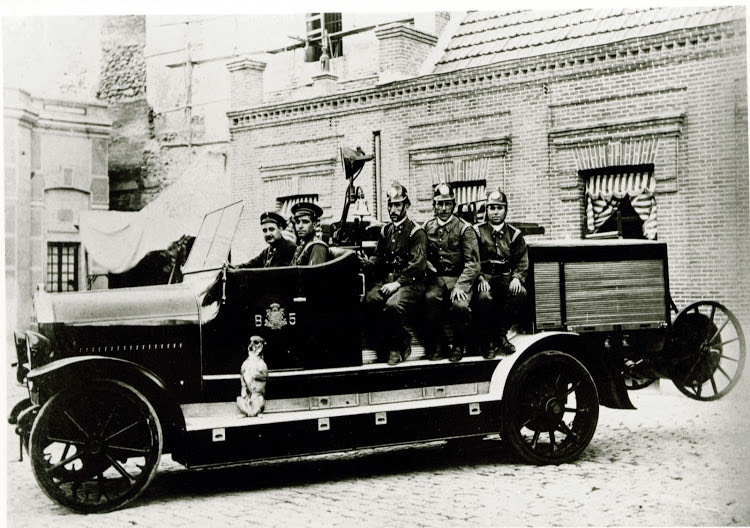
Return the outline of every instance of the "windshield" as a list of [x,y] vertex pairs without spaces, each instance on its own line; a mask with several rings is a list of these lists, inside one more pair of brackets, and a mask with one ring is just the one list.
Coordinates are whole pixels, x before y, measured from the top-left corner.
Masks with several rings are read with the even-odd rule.
[[183,268],[183,275],[199,271],[218,268],[224,265],[227,260],[232,240],[243,209],[242,202],[239,201],[205,215],[202,224],[187,260]]

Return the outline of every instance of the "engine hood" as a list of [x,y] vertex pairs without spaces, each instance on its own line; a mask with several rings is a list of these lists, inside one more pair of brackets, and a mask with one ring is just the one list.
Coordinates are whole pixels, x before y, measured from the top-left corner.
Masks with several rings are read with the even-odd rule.
[[37,323],[43,323],[128,325],[139,324],[156,324],[161,321],[170,320],[187,323],[199,321],[199,302],[195,294],[185,283],[109,290],[92,290],[88,291],[52,294],[40,291],[35,298],[35,304]]

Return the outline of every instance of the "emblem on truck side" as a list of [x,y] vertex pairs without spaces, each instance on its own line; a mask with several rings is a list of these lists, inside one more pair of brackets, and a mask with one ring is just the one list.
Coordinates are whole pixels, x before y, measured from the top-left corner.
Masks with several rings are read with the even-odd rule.
[[266,310],[265,326],[273,330],[277,330],[280,329],[288,324],[285,315],[284,309],[277,303],[272,303],[269,309]]

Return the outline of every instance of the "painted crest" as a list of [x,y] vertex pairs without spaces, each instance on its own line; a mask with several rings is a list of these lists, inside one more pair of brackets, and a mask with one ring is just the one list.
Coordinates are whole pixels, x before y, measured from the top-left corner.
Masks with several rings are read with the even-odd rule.
[[272,303],[269,309],[266,310],[265,326],[273,330],[277,330],[282,328],[288,324],[285,315],[285,310],[277,303]]

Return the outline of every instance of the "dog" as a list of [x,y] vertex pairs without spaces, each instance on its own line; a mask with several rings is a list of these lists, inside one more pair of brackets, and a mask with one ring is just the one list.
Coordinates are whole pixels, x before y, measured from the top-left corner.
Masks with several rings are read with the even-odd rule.
[[268,376],[268,368],[266,363],[263,358],[263,348],[266,343],[265,339],[259,336],[251,336],[249,344],[247,348],[248,352],[248,358],[242,363],[240,371],[241,377],[241,394],[235,399],[239,408],[246,416],[257,416],[263,412],[265,405],[265,395],[266,383]]

